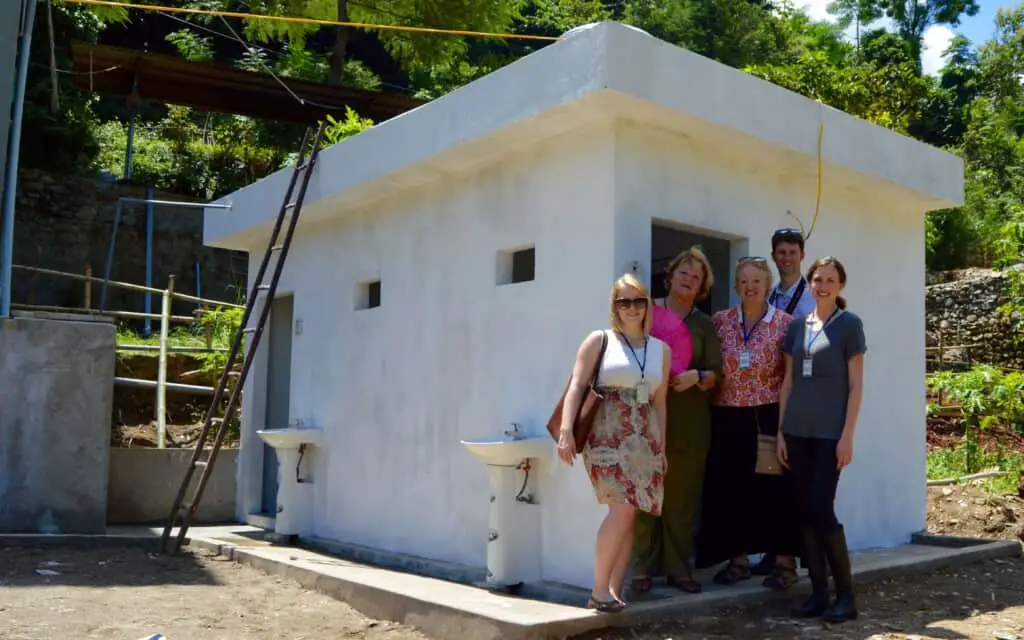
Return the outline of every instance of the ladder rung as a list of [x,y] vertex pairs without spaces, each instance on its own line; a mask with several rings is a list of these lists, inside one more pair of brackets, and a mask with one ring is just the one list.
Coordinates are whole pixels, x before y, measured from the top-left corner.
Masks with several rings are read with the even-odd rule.
[[271,247],[270,251],[280,251],[284,248],[284,244],[279,244],[281,245],[276,245]]
[[293,201],[293,202],[286,204],[285,207],[287,209],[292,209],[296,207],[297,203],[297,201]]
[[248,327],[244,329],[243,328],[243,333],[252,334],[250,333],[255,333],[258,329],[255,327]]
[[208,461],[203,461],[199,460],[201,461],[196,461],[193,463],[194,467],[199,468],[204,468],[208,466]]
[[192,503],[183,502],[179,507],[180,512],[181,511],[187,511],[191,508],[192,504]]
[[270,284],[261,284],[256,286],[257,291],[269,291],[271,286]]

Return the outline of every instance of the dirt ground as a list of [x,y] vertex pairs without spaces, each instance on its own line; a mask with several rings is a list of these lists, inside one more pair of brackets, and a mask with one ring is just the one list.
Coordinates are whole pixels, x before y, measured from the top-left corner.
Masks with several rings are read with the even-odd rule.
[[999,560],[978,564],[953,572],[939,572],[924,578],[892,580],[861,586],[858,591],[858,605],[861,615],[858,620],[838,625],[827,625],[817,621],[795,621],[788,616],[789,603],[739,609],[727,609],[681,622],[638,629],[628,629],[587,634],[579,640],[680,640],[690,638],[708,640],[791,640],[795,638],[830,640],[1016,640],[1024,638],[1024,561]]
[[173,557],[151,555],[140,549],[72,550],[3,548],[0,552],[0,640],[137,640],[161,633],[169,640],[312,640],[347,638],[373,640],[425,640],[418,631],[392,623],[370,620],[341,602],[302,588],[296,582],[272,576],[228,560],[192,551]]
[[[59,637],[80,640],[140,640],[161,632],[168,640],[330,640],[341,638],[372,640],[425,640],[426,636],[408,626],[370,620],[343,603],[301,588],[297,583],[197,551],[174,557],[153,556],[140,549],[108,550],[32,550],[5,548],[0,551],[0,640],[51,640]],[[714,611],[669,624],[595,632],[581,636],[579,640],[679,640],[685,638],[749,640],[807,638],[862,640],[940,640],[967,639],[1024,640],[1024,560],[996,560],[921,578],[884,581],[859,588],[860,620],[830,627],[818,622],[797,622],[787,617],[787,604]]]
[[[1014,495],[992,496],[975,487],[969,486],[928,487],[928,531],[936,534],[969,537],[1012,539],[1024,539],[1024,501]],[[1022,576],[1022,588],[1024,588],[1024,576]]]

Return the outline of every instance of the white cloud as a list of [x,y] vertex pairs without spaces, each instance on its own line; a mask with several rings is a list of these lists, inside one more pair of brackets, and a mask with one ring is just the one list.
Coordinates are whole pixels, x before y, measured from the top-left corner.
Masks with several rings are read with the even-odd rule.
[[826,8],[830,1],[831,0],[809,0],[803,3],[803,10],[814,20],[826,20],[830,22],[834,22],[834,18],[828,13]]
[[943,54],[948,47],[955,34],[949,27],[944,25],[935,25],[928,28],[923,35],[921,61],[923,74],[936,75],[945,64],[946,60]]

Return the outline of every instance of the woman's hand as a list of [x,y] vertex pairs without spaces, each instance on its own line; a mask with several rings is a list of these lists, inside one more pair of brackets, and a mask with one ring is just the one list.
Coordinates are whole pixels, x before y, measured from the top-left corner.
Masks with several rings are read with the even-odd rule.
[[784,437],[780,430],[777,435],[777,442],[776,455],[781,465],[785,468],[789,469],[788,460],[788,452]]
[[671,386],[674,391],[679,392],[683,392],[696,384],[699,380],[699,376],[697,370],[689,370],[673,377],[671,381]]
[[558,443],[558,455],[561,460],[570,466],[573,466],[576,453],[575,444],[572,432],[560,431]]
[[839,439],[836,450],[837,468],[840,471],[853,462],[853,448],[852,439],[845,435]]

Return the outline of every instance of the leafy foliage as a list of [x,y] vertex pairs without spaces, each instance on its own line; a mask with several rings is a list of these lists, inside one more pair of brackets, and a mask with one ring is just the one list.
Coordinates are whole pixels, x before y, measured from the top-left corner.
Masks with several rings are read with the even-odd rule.
[[968,474],[980,469],[978,444],[979,432],[997,425],[1008,427],[1024,432],[1024,372],[1005,373],[997,368],[989,366],[978,366],[967,372],[961,373],[946,371],[938,372],[929,376],[928,383],[933,392],[942,392],[948,401],[961,407],[964,415],[965,427],[965,464]]

